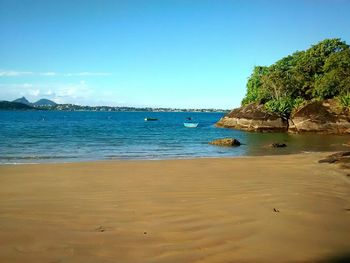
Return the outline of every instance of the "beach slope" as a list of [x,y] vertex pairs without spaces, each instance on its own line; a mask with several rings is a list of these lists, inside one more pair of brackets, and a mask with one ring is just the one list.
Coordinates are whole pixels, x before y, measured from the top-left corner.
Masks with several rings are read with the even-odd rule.
[[0,262],[92,262],[276,262],[331,262],[340,259],[350,260],[350,242],[350,179],[345,172],[334,165],[317,163],[327,154],[316,153],[284,156],[156,161],[113,161],[89,163],[23,165],[0,166]]

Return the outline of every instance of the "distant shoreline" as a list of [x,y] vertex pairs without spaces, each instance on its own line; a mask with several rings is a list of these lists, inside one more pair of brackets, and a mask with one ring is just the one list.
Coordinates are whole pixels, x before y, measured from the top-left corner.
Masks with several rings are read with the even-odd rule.
[[195,110],[191,111],[191,110],[169,111],[145,110],[118,110],[113,111],[99,110],[54,110],[40,109],[20,110],[16,110],[0,109],[0,112],[13,112],[11,111],[18,112],[30,112],[34,111],[43,112],[123,112],[128,113],[137,112],[141,112],[160,113],[221,113],[225,114],[229,111],[209,111]]
[[92,106],[71,104],[67,103],[63,104],[59,104],[53,101],[46,99],[41,99],[38,101],[33,103],[29,101],[24,97],[12,101],[0,100],[0,110],[34,110],[57,111],[87,111],[126,112],[225,112],[229,112],[229,109],[207,108],[183,108],[161,107],[144,107],[122,106],[107,106],[103,105],[99,106]]

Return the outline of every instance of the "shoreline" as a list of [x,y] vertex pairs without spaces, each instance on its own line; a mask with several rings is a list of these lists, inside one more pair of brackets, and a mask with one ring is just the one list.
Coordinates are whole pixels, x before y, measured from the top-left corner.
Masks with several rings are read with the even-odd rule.
[[[46,165],[53,164],[51,165],[60,164],[76,164],[74,163],[80,164],[112,162],[146,162],[151,161],[149,162],[164,161],[175,161],[205,159],[211,160],[216,159],[229,159],[252,158],[270,157],[283,156],[297,155],[320,154],[326,154],[330,155],[336,152],[344,151],[345,150],[331,151],[304,151],[296,153],[294,152],[278,153],[279,149],[276,149],[276,154],[256,155],[249,155],[217,156],[209,157],[211,156],[196,157],[198,156],[192,157],[186,157],[158,159],[141,159],[143,158],[137,159],[133,158],[117,159],[103,159],[85,160],[67,161],[39,162],[25,163],[27,162],[19,163],[0,163],[0,167],[4,166],[31,165]],[[47,160],[46,158],[42,160]]]
[[345,171],[332,164],[319,164],[318,160],[329,154],[323,153],[313,153],[256,157],[210,158],[151,161],[104,161],[79,163],[0,166],[0,262],[111,262],[210,262],[327,262],[338,257],[348,260],[350,248],[350,179]]

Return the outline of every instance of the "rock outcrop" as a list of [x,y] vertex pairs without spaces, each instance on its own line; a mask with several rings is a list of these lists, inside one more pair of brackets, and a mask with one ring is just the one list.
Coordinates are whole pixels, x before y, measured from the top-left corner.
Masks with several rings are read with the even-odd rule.
[[253,103],[233,110],[222,118],[216,123],[217,127],[231,128],[240,130],[266,132],[276,132],[287,131],[293,133],[304,133],[309,132],[327,134],[350,134],[350,109],[341,107],[336,99],[331,99],[329,100],[311,102],[301,108],[293,113],[288,121],[283,119],[276,114],[268,112],[264,109],[264,105]]
[[[320,163],[324,162],[333,163],[341,164],[340,165],[339,167],[343,169],[350,169],[350,151],[347,151],[343,152],[339,152],[331,155],[327,158],[319,161]],[[347,174],[348,178],[350,175],[350,174]]]
[[328,134],[350,134],[350,116],[349,109],[345,109],[341,107],[335,99],[330,100],[311,102],[294,113],[292,115],[289,121],[289,127],[288,131],[294,133],[299,133],[310,132]]
[[225,138],[221,139],[218,139],[211,142],[209,142],[209,144],[219,146],[240,146],[241,144],[237,139],[231,138]]
[[324,159],[319,160],[319,163],[350,163],[350,151],[346,151],[344,152],[340,152],[330,155]]
[[287,131],[288,127],[288,122],[279,117],[277,114],[270,113],[265,110],[263,105],[253,103],[246,106],[241,107],[233,110],[228,114],[219,120],[216,124],[217,127],[231,128],[236,129],[250,131],[270,132]]

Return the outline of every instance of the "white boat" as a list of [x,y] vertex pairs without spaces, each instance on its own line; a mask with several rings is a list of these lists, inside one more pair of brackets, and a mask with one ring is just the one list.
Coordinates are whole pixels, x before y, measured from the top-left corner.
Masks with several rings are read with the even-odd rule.
[[200,123],[185,122],[184,125],[185,127],[190,128],[197,128],[199,124]]
[[152,118],[146,117],[148,118],[144,118],[144,121],[158,121],[158,119],[156,118]]

